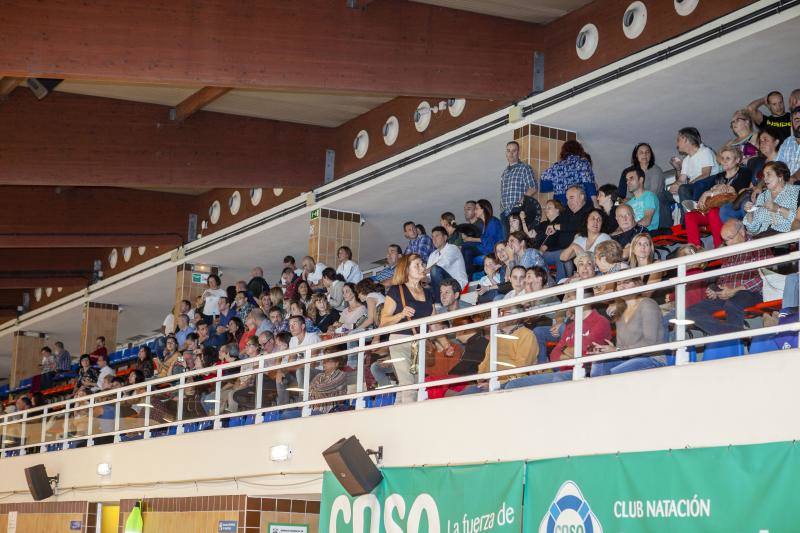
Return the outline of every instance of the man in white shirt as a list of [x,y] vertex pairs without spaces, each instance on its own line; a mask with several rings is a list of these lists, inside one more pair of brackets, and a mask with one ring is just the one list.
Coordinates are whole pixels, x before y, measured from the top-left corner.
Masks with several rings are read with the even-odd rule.
[[[320,337],[315,333],[308,333],[306,330],[305,318],[298,315],[292,315],[289,319],[289,330],[292,336],[289,345],[289,349],[295,349],[321,342]],[[304,366],[300,366],[296,372],[297,381],[298,385],[302,387],[304,383]],[[321,371],[312,365],[309,378],[309,382]],[[296,354],[292,356],[296,360],[304,359],[304,354]]]
[[447,243],[448,235],[444,227],[436,226],[431,231],[431,237],[435,249],[429,256],[426,270],[430,277],[432,291],[436,303],[440,303],[440,285],[443,280],[451,278],[457,280],[461,287],[465,287],[468,283],[464,260],[460,250],[454,245]]
[[680,201],[689,200],[697,201],[701,195],[713,186],[713,180],[707,179],[720,170],[713,150],[702,144],[702,140],[699,131],[693,127],[686,127],[679,130],[676,141],[678,153],[687,154],[682,161],[681,166],[677,180],[670,187],[669,191],[674,194],[678,194]]
[[107,360],[107,356],[99,355],[97,358],[97,364],[99,371],[97,382],[97,390],[106,390],[110,385],[110,381],[106,381],[106,376],[111,376],[112,379],[115,375],[114,369],[109,366]]
[[513,289],[505,295],[503,299],[510,299],[525,294],[524,283],[526,275],[526,268],[520,265],[518,265],[512,268],[509,280]]
[[327,267],[323,262],[315,262],[314,258],[310,256],[305,256],[302,260],[302,272],[301,277],[306,280],[312,289],[316,289],[321,288],[322,273]]

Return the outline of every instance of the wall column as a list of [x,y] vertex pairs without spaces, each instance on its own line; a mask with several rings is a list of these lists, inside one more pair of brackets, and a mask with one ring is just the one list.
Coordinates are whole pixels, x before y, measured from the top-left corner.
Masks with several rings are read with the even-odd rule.
[[[577,136],[575,132],[557,129],[535,124],[529,124],[515,130],[513,139],[520,144],[520,159],[531,166],[535,174],[538,190],[542,173],[554,163],[558,161],[561,149],[566,140],[576,140]],[[538,200],[542,204],[552,197],[552,193],[538,193]]]
[[83,316],[79,354],[90,353],[94,351],[96,346],[96,337],[103,336],[106,340],[106,347],[109,353],[115,350],[117,342],[117,330],[119,315],[119,306],[115,304],[107,304],[95,302],[87,302],[83,308]]
[[41,364],[41,350],[45,344],[45,334],[32,332],[17,331],[13,333],[12,350],[12,354],[10,374],[10,386],[12,389],[18,386],[20,380],[36,375],[41,373],[40,362]]
[[360,233],[362,217],[359,213],[323,208],[312,210],[311,216],[308,254],[326,265],[335,268],[338,263],[336,255],[339,246],[348,246],[353,252],[353,261],[359,264],[360,242]]

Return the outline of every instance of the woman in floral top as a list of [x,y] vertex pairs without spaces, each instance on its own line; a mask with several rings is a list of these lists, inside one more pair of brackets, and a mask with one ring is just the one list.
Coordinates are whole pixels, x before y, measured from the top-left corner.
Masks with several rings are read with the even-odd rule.
[[579,142],[574,140],[570,140],[565,142],[561,150],[560,159],[544,172],[541,177],[541,192],[554,192],[553,198],[566,206],[566,190],[573,185],[581,185],[586,195],[594,204],[597,194],[597,187],[590,157]]

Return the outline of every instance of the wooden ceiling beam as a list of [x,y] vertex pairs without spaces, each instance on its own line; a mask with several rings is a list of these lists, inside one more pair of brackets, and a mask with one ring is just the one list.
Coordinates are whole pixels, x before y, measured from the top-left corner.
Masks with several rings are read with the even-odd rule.
[[19,77],[2,77],[0,80],[0,101],[5,99],[26,79]]
[[209,86],[201,89],[191,95],[170,110],[170,120],[180,123],[193,114],[219,98],[232,89],[228,87],[217,87]]

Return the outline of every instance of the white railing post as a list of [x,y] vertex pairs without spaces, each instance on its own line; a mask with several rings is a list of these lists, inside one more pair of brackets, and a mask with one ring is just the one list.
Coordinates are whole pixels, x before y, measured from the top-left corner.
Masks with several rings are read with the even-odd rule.
[[[303,380],[303,402],[307,402],[309,400],[310,390],[310,378],[311,366],[309,362],[304,363]],[[304,405],[302,409],[302,416],[306,417],[311,415],[311,409],[308,405]],[[311,357],[311,349],[306,347],[304,354],[304,360],[309,361]]]
[[[364,349],[366,342],[366,336],[361,336],[358,340],[358,345],[359,349],[357,361],[357,375],[356,392],[360,393],[364,391],[365,362],[365,354]],[[363,409],[365,405],[364,398],[360,396],[356,400],[355,410]]]
[[46,450],[46,432],[47,422],[48,406],[45,406],[42,412],[42,417],[40,439],[40,452],[45,454]]
[[26,448],[24,447],[27,443],[27,424],[28,412],[26,409],[23,414],[21,425],[20,440],[20,445],[23,446],[20,451],[20,455],[26,455]]
[[[6,449],[6,439],[9,416],[5,416],[1,418],[3,424],[0,430],[0,450]],[[5,454],[0,454],[0,458],[5,457]]]
[[[178,381],[179,388],[178,393],[177,399],[176,414],[176,422],[183,422],[184,395],[185,377],[182,373]],[[176,428],[176,434],[182,434],[184,425],[179,423]]]
[[[584,289],[580,287],[576,289],[575,301],[577,305],[574,309],[574,333],[573,358],[580,358],[583,354],[583,311]],[[582,364],[574,364],[572,370],[572,381],[583,380],[586,376],[585,370]]]
[[254,407],[257,411],[254,416],[254,423],[258,423],[264,419],[260,412],[263,406],[263,389],[264,377],[265,359],[260,359],[257,366],[258,370],[258,374],[256,375],[255,386],[255,396]]
[[[222,382],[219,380],[222,376],[222,369],[217,369],[216,373],[217,381],[215,382],[214,407],[214,414],[217,418],[220,415],[222,407],[221,406],[221,394]],[[197,391],[194,393],[197,394]]]
[[[417,377],[417,381],[420,385],[425,383],[426,357],[426,343],[427,339],[421,337],[418,342],[418,356]],[[417,401],[420,402],[427,399],[427,392],[424,387],[420,387],[417,391]],[[420,335],[427,333],[427,322],[420,325]]]
[[90,437],[93,433],[93,410],[95,398],[93,394],[89,399],[87,417],[87,446],[93,446],[93,439]]
[[[685,298],[686,284],[682,283],[675,286],[675,332],[677,341],[684,341],[686,338],[686,320],[685,316],[686,300]],[[676,350],[675,361],[676,366],[688,364],[690,360],[688,351],[684,346]],[[677,272],[678,279],[682,279],[686,277],[686,264],[678,265]]]
[[149,425],[151,398],[151,384],[146,384],[146,396],[144,400],[144,429],[143,438],[146,439],[150,438],[151,434],[150,430],[148,429]]
[[113,442],[115,443],[120,442],[120,434],[116,433],[120,430],[121,421],[120,416],[121,411],[122,393],[121,391],[116,392],[114,422],[114,431]]
[[[498,326],[497,321],[499,317],[499,309],[496,305],[491,308],[490,315],[492,322],[490,326],[489,349],[489,371],[494,373],[497,369],[497,340]],[[489,390],[492,391],[497,390],[501,387],[497,377],[492,377],[489,381]]]
[[[63,434],[63,439],[68,439],[69,433],[69,424],[70,404],[70,400],[67,400],[64,410]],[[68,444],[67,442],[64,442],[62,448],[66,448]]]

